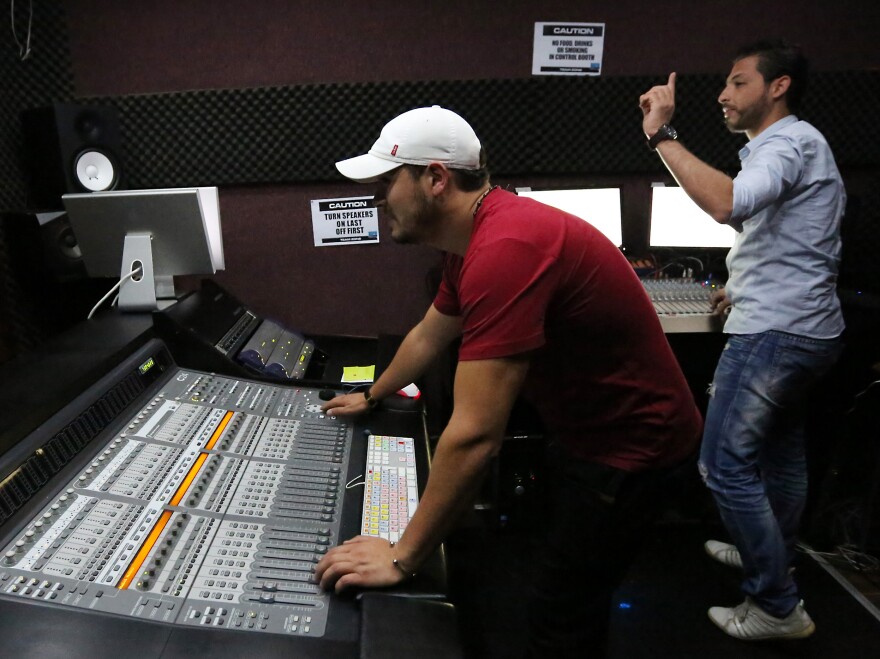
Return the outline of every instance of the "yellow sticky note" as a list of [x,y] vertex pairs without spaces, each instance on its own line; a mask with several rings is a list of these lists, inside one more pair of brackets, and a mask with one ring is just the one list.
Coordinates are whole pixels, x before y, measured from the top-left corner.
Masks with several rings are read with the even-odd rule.
[[360,383],[373,382],[375,373],[375,365],[368,366],[349,366],[343,368],[343,375],[341,381],[344,383]]

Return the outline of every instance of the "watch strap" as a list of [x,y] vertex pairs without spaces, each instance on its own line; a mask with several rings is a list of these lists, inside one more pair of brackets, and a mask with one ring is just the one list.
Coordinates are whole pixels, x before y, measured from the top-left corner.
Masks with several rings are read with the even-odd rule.
[[677,140],[678,134],[676,130],[669,124],[663,124],[654,135],[651,136],[648,140],[648,145],[650,149],[655,150],[659,143],[668,140]]

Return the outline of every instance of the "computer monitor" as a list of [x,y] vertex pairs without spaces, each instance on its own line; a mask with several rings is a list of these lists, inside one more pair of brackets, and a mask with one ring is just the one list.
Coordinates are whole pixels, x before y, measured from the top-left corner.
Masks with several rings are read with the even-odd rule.
[[173,275],[212,274],[225,268],[217,187],[112,191],[61,195],[87,272],[91,276],[119,277],[128,279],[120,287],[119,308],[125,311],[149,311],[169,305],[175,299]]
[[719,223],[697,206],[680,187],[654,186],[652,190],[652,199],[649,246],[653,248],[663,247],[682,248],[729,248],[733,246],[735,235],[734,228]]
[[622,245],[621,204],[620,188],[592,188],[535,190],[525,187],[515,189],[519,196],[528,197],[580,217],[598,229],[613,243],[618,247]]

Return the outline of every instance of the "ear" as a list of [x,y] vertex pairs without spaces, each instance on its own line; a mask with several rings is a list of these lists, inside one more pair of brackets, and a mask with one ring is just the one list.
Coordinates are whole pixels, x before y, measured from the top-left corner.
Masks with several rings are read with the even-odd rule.
[[773,80],[770,84],[770,89],[771,95],[774,100],[778,100],[784,96],[789,90],[791,83],[791,78],[787,75],[783,75]]
[[438,162],[432,162],[426,168],[424,174],[430,185],[430,191],[433,196],[439,196],[450,186],[451,174],[447,167],[443,164]]

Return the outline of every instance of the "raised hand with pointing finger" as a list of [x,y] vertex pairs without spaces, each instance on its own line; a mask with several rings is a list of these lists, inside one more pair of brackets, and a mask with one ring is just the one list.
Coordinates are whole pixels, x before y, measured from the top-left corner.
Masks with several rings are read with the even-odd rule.
[[671,121],[675,108],[675,91],[676,73],[672,72],[669,76],[667,83],[663,85],[658,85],[653,87],[639,98],[639,104],[643,114],[643,130],[646,136],[650,138],[664,125]]

